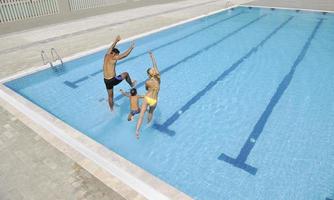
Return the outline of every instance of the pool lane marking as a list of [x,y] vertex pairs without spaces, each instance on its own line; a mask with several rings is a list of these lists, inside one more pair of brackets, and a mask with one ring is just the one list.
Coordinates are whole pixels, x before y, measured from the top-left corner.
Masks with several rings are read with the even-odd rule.
[[[268,15],[266,14],[257,17],[257,18],[242,26],[226,35],[222,38],[216,41],[196,52],[171,65],[167,67],[160,71],[160,74],[163,74],[174,68],[180,64],[185,62],[197,56],[215,46],[232,36],[242,30],[256,22]],[[146,81],[143,81],[137,84],[137,88],[144,86],[145,82]],[[117,101],[124,97],[123,95],[119,95],[115,97],[114,100]]]
[[[205,30],[215,26],[226,21],[227,21],[240,15],[245,13],[247,13],[243,11],[241,12],[240,12],[227,18],[220,20],[214,23],[204,27],[191,33],[177,39],[154,48],[151,50],[154,51],[160,49],[173,44],[180,41],[185,39]],[[89,76],[95,76],[103,72],[101,71],[103,70],[99,70],[93,73],[92,73],[88,76],[83,77],[78,79],[79,80],[71,81],[64,81],[64,84],[74,89],[80,86],[77,85],[77,84],[89,78]],[[118,65],[130,61],[147,54],[147,52],[145,52],[135,56],[127,58],[126,60],[122,61],[119,62]]]
[[311,42],[315,36],[319,28],[323,22],[323,19],[320,19],[313,30],[311,34],[304,45],[300,53],[293,64],[288,74],[286,74],[284,78],[280,83],[275,93],[272,97],[269,103],[259,119],[255,125],[252,131],[241,150],[237,157],[238,158],[233,158],[223,153],[218,157],[218,159],[226,162],[231,164],[236,167],[240,168],[253,175],[255,175],[258,170],[254,167],[246,164],[247,159],[251,151],[255,145],[258,138],[261,134],[273,110],[281,98],[288,87],[292,80],[297,67],[304,58],[311,44]]
[[275,29],[260,42],[247,53],[234,63],[217,78],[213,81],[212,81],[204,88],[200,91],[187,102],[162,124],[156,124],[158,123],[153,124],[153,128],[157,129],[158,130],[171,136],[175,135],[175,131],[169,129],[169,126],[173,124],[174,122],[178,120],[178,118],[194,104],[203,96],[210,90],[220,81],[222,80],[232,72],[242,63],[248,58],[252,55],[257,52],[259,47],[263,46],[267,41],[281,29],[290,21],[294,18],[290,17],[286,20]]

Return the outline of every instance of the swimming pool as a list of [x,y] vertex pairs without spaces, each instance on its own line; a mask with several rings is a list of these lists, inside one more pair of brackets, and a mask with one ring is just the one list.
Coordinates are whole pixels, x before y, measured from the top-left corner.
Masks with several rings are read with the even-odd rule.
[[[105,50],[66,63],[64,68],[44,70],[6,83],[4,84],[78,130],[156,176],[196,199],[270,199],[321,199],[332,198],[334,185],[334,89],[334,72],[332,55],[334,51],[334,14],[238,7],[136,40],[136,47],[128,59],[118,64],[118,72],[127,71],[139,82],[138,87],[139,95],[144,93],[143,82],[146,78],[146,68],[151,65],[146,50],[152,49],[157,59],[162,76],[162,81],[159,102],[154,118],[154,123],[143,127],[140,141],[135,139],[135,123],[126,121],[129,108],[128,100],[119,95],[115,98],[118,105],[114,114],[110,113],[106,100],[106,93],[101,71],[102,61]],[[120,45],[121,50],[127,49],[129,43]],[[125,82],[115,89],[128,88]]]

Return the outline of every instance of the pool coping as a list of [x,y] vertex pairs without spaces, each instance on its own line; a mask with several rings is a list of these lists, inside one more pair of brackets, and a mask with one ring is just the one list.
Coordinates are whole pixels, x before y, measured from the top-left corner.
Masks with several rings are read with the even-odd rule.
[[[166,199],[192,199],[191,197],[175,188],[157,177],[136,165],[82,133],[30,101],[4,85],[4,83],[49,68],[49,64],[38,66],[11,75],[0,80],[0,105],[7,110],[42,137],[49,143],[65,154],[108,186],[127,199],[141,198],[165,200]],[[193,21],[240,6],[241,5],[235,5],[201,15],[150,31],[124,39],[119,44],[131,41],[136,39]],[[110,44],[87,50],[62,59],[64,63],[80,58],[84,56],[90,55],[109,48]]]
[[272,8],[280,10],[293,10],[293,11],[297,10],[309,12],[326,12],[334,14],[334,11],[328,10],[322,10],[312,9],[296,8],[298,7],[294,8],[285,7],[275,6],[264,6],[249,4],[245,3],[247,4],[242,4],[238,6],[243,7],[250,7],[259,8],[270,9]]

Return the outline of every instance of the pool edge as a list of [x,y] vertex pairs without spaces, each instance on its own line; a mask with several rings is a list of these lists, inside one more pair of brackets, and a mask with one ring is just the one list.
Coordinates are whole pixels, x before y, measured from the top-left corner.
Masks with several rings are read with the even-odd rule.
[[136,193],[148,199],[173,199],[177,196],[183,199],[191,199],[190,197],[141,168],[127,160],[111,150],[98,143],[79,131],[73,128],[67,124],[13,91],[5,86],[0,85],[0,105],[7,110],[58,150],[62,152],[104,183],[128,200],[130,196],[137,196]]

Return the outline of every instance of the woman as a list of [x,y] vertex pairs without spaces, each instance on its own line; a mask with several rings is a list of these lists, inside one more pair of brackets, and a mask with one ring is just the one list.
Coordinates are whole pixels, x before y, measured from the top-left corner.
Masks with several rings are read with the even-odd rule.
[[146,81],[145,86],[147,91],[144,97],[144,100],[142,104],[140,113],[136,128],[136,135],[137,139],[139,139],[140,129],[143,122],[144,115],[147,109],[148,108],[149,108],[148,115],[148,123],[152,120],[153,114],[154,111],[157,105],[158,98],[158,94],[160,89],[160,74],[157,67],[156,61],[152,52],[150,50],[149,52],[153,65],[153,67],[148,69],[147,72],[149,79]]

